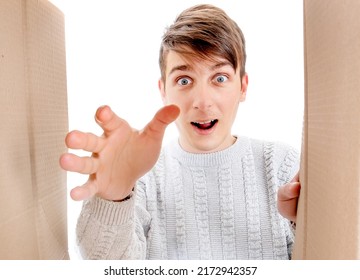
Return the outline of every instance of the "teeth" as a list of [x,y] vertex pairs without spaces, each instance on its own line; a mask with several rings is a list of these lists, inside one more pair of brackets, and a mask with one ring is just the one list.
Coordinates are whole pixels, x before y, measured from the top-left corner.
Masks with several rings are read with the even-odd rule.
[[211,121],[199,122],[192,122],[196,124],[201,124],[201,125],[210,123],[216,121],[214,120],[209,120]]

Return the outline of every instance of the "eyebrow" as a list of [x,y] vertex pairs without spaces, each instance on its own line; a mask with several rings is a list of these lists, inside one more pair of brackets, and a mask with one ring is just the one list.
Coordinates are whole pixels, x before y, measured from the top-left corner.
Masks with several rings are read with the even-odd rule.
[[[169,73],[169,77],[173,72],[178,71],[188,71],[194,69],[188,64],[182,64],[184,65],[180,65],[173,67]],[[220,62],[211,67],[211,69],[212,71],[222,67],[225,66],[231,66],[229,67],[233,68],[231,64],[229,62],[225,61],[221,62]]]
[[169,73],[169,77],[173,72],[178,71],[185,71],[190,70],[193,68],[189,65],[185,64],[184,65],[180,65],[173,67]]
[[232,68],[234,67],[227,61],[222,61],[224,62],[220,62],[211,67],[211,70],[215,70],[222,67],[226,66],[230,66]]

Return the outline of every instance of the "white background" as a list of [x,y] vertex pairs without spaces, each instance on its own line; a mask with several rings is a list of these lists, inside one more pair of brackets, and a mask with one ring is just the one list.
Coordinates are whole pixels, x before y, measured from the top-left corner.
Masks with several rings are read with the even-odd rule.
[[[183,9],[193,5],[206,2],[192,0],[170,1],[157,1],[135,0],[128,1],[114,0],[50,0],[65,14],[68,88],[69,122],[69,130],[74,129],[101,134],[100,128],[95,124],[93,116],[99,105],[109,104],[118,115],[124,118],[135,128],[142,128],[162,105],[157,86],[159,75],[158,54],[161,38],[165,29]],[[233,133],[263,139],[285,142],[300,150],[302,130],[304,81],[303,76],[303,13],[302,0],[221,0],[208,0],[207,3],[215,4],[226,11],[238,24],[244,33],[247,44],[247,71],[249,75],[249,85],[246,103],[240,104],[238,116],[233,128]],[[75,249],[75,226],[82,202],[75,202],[68,198],[68,208],[69,251],[72,259],[78,258]],[[75,186],[84,184],[87,176],[68,173],[68,190]],[[166,132],[165,142],[177,136],[176,126],[171,125]],[[85,153],[76,152],[81,156]]]

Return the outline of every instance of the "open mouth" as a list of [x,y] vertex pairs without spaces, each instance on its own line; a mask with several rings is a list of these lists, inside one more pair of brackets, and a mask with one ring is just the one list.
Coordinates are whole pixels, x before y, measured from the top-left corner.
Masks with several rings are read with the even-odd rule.
[[199,129],[204,130],[208,130],[212,128],[218,121],[217,119],[213,119],[215,120],[211,120],[203,122],[191,122],[191,124]]

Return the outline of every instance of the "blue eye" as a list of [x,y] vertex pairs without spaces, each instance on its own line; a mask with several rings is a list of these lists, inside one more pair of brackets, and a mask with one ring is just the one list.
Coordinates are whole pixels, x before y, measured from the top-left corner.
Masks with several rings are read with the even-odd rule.
[[221,83],[223,83],[229,79],[227,77],[223,75],[220,75],[216,77],[216,82]]
[[182,86],[185,86],[191,83],[191,80],[188,78],[182,78],[178,80],[177,83]]

